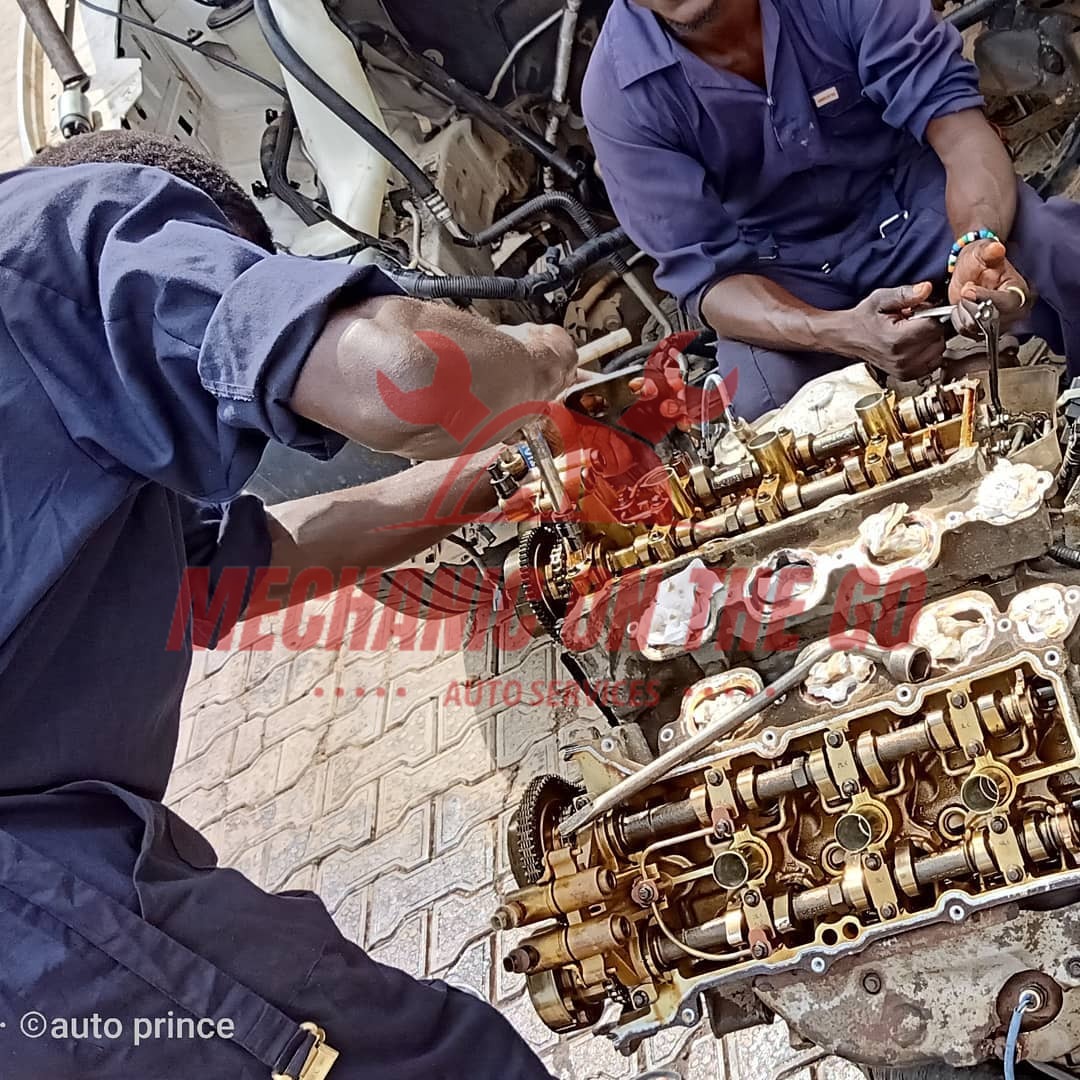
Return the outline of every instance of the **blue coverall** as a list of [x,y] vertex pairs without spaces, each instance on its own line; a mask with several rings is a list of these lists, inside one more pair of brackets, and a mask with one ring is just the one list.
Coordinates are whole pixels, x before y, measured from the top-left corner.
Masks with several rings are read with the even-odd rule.
[[[312,1046],[299,1024],[313,1020],[341,1054],[330,1080],[428,1080],[454,1077],[542,1080],[548,1073],[508,1024],[485,1003],[442,984],[423,984],[373,961],[341,935],[313,893],[268,896],[234,871],[217,868],[210,844],[161,804],[176,748],[179,710],[192,650],[166,647],[186,566],[257,568],[271,553],[266,517],[258,501],[238,495],[270,439],[326,457],[344,441],[294,414],[288,404],[301,364],[334,305],[391,289],[379,272],[267,254],[235,236],[209,197],[160,170],[124,165],[24,169],[0,177],[0,637],[0,1076],[52,1080],[267,1080],[272,1070],[295,1075]],[[133,1040],[133,1022],[170,1014],[231,1020],[238,1038]],[[75,1038],[20,1033],[20,1018],[34,1011],[49,1019],[118,1018],[124,1035]]]
[[[613,207],[634,240],[660,263],[658,281],[699,318],[704,293],[727,276],[744,273],[766,276],[810,304],[832,311],[854,306],[876,288],[943,281],[954,236],[945,211],[945,172],[935,152],[924,143],[927,126],[935,118],[982,105],[976,68],[962,57],[960,34],[935,16],[929,0],[761,0],[767,89],[707,63],[674,38],[653,13],[629,0],[614,0],[585,79],[584,111]],[[1061,199],[1043,202],[1030,187],[1020,184],[1018,213],[1008,244],[1010,258],[1041,296],[1028,328],[1080,365],[1080,205]],[[787,400],[808,379],[849,362],[821,354],[777,352],[721,340],[717,355],[723,374],[738,370],[737,411],[751,419]]]

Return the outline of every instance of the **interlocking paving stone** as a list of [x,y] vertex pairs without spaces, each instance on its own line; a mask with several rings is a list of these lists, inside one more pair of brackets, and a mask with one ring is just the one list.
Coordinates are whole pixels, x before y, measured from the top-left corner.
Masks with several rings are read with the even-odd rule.
[[[510,813],[528,780],[541,772],[568,772],[559,755],[559,730],[605,723],[592,707],[527,703],[531,686],[566,681],[550,645],[517,641],[512,652],[499,654],[490,643],[470,652],[424,653],[392,643],[385,653],[322,650],[292,654],[272,636],[277,622],[262,621],[269,649],[196,655],[170,797],[182,816],[204,830],[222,858],[267,888],[318,890],[344,934],[370,949],[375,958],[424,977],[442,978],[490,998],[533,1046],[558,1080],[627,1080],[647,1069],[661,1069],[684,1080],[767,1080],[771,1070],[795,1056],[782,1023],[716,1040],[705,1029],[665,1031],[628,1059],[616,1053],[608,1042],[585,1035],[559,1039],[540,1022],[524,992],[523,980],[502,970],[500,959],[527,931],[492,934],[488,918],[511,879],[503,841]],[[863,1080],[858,1070],[832,1058],[793,1080]],[[523,688],[527,701],[508,705],[501,697],[507,684]]]

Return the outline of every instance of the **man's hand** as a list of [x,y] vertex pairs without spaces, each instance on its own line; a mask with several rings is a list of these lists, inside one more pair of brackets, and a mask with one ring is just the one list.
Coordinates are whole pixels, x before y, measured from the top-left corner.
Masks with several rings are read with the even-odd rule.
[[849,313],[844,333],[849,343],[844,354],[858,357],[878,369],[903,380],[918,378],[940,365],[944,350],[944,340],[941,328],[930,320],[912,320],[909,315],[928,300],[933,289],[929,282],[912,286],[877,290]]
[[552,401],[578,381],[577,350],[571,337],[563,328],[549,324],[536,324],[528,323],[514,326],[501,326],[497,328],[505,335],[513,339],[524,349],[526,356],[523,361],[531,366],[536,380],[536,399],[546,401]]
[[966,246],[961,250],[949,289],[949,300],[958,308],[954,323],[956,331],[973,336],[979,335],[962,302],[972,303],[990,298],[1000,310],[1004,322],[1014,321],[1029,311],[1034,301],[1028,284],[1006,257],[1006,246],[998,240],[980,240]]

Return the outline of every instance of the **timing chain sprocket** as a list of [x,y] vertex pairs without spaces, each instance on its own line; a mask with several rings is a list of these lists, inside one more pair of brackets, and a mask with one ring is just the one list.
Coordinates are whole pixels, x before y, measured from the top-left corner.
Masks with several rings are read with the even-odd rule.
[[560,535],[552,529],[541,527],[531,531],[521,540],[518,550],[518,559],[522,599],[527,610],[548,635],[557,639],[562,619],[565,613],[565,600],[569,590],[565,572],[565,556]]
[[546,774],[534,778],[527,787],[507,829],[507,843],[510,866],[520,888],[539,882],[546,868],[545,855],[554,842],[555,830],[564,816],[571,810],[575,799],[582,794],[582,789],[558,775]]

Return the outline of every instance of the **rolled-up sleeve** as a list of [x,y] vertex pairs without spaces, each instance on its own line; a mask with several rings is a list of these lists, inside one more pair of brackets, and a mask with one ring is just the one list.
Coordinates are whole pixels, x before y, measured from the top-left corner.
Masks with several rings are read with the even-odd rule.
[[110,165],[28,170],[16,180],[56,186],[58,198],[48,201],[43,229],[58,257],[16,266],[27,301],[7,322],[73,440],[105,469],[127,471],[196,499],[226,501],[237,495],[256,468],[269,439],[323,458],[333,455],[346,440],[295,414],[288,405],[299,374],[331,311],[349,301],[397,290],[379,270],[269,254],[234,234],[209,196],[158,169]]
[[898,129],[906,129],[922,143],[929,123],[939,117],[982,105],[977,69],[962,55],[962,38],[956,28],[938,18],[929,0],[838,0],[838,25],[848,27],[865,95],[882,107],[885,122]]
[[643,110],[634,109],[632,93],[620,96],[615,81],[606,81],[602,66],[595,63],[588,75],[582,104],[607,191],[618,219],[635,243],[658,262],[657,284],[677,297],[695,318],[700,318],[700,304],[709,288],[724,277],[745,270],[756,262],[757,251],[742,239],[736,223],[729,214],[702,164],[687,152],[670,144],[643,124]]

